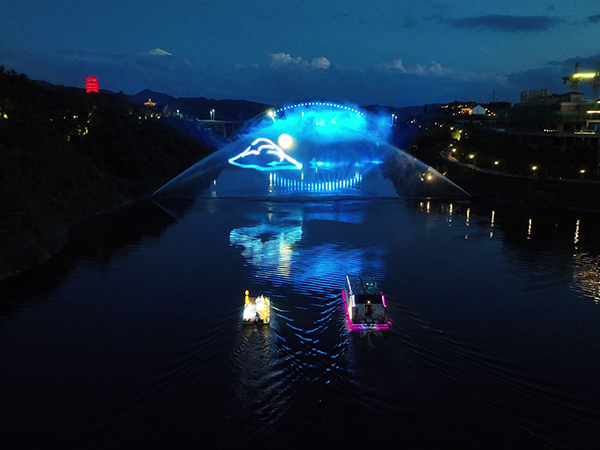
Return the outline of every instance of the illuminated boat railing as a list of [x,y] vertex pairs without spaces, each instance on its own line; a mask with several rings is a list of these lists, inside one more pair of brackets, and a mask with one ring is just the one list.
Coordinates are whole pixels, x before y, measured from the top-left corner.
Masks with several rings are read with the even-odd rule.
[[[348,301],[346,298],[346,293],[344,289],[342,289],[342,296],[343,300],[346,319],[346,323],[351,331],[358,330],[381,330],[390,328],[391,323],[386,317],[386,321],[383,323],[353,323],[350,316],[349,312]],[[382,293],[382,299],[384,307],[386,308],[385,299]]]

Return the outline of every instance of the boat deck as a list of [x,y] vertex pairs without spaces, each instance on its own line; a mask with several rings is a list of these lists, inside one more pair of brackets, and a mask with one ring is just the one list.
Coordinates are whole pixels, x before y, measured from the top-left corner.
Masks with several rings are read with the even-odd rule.
[[260,324],[267,324],[270,320],[270,298],[262,296],[256,297],[249,297],[248,291],[246,291],[245,296],[244,308],[242,316],[242,322],[245,324],[251,324],[255,323]]

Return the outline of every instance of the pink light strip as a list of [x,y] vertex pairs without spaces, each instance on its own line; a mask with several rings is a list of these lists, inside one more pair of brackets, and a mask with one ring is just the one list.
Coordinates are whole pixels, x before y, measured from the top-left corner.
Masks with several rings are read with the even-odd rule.
[[[345,311],[346,321],[351,331],[360,330],[374,330],[389,329],[391,323],[389,320],[387,323],[383,324],[368,325],[362,324],[353,324],[350,319],[347,302],[345,295],[345,292],[342,288],[342,294],[344,305]],[[385,299],[383,303],[385,307]]]

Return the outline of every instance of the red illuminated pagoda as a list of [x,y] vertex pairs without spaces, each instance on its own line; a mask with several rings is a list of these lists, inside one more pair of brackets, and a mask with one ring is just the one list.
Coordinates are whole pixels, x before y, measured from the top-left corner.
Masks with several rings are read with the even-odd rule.
[[96,92],[94,93],[99,93],[99,90],[98,79],[92,76],[89,76],[86,80],[86,92],[89,93]]

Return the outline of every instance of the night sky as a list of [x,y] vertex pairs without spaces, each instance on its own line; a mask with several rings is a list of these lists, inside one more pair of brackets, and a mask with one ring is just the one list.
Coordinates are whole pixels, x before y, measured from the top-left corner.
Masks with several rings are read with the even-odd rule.
[[[568,90],[561,77],[572,74],[575,62],[581,62],[580,71],[595,71],[600,57],[600,4],[597,0],[544,1],[538,0],[483,2],[479,0],[435,1],[376,0],[306,0],[302,1],[268,0],[102,0],[62,0],[58,3],[39,0],[4,1],[0,9],[0,65],[37,79],[65,85],[83,87],[86,76],[97,76],[101,88],[133,94],[147,88],[175,96],[244,99],[277,105],[298,100],[320,99],[395,106],[405,106],[459,100],[488,102],[492,99],[517,102],[521,91],[545,88],[558,94]],[[582,85],[580,91],[591,98],[591,87]]]

